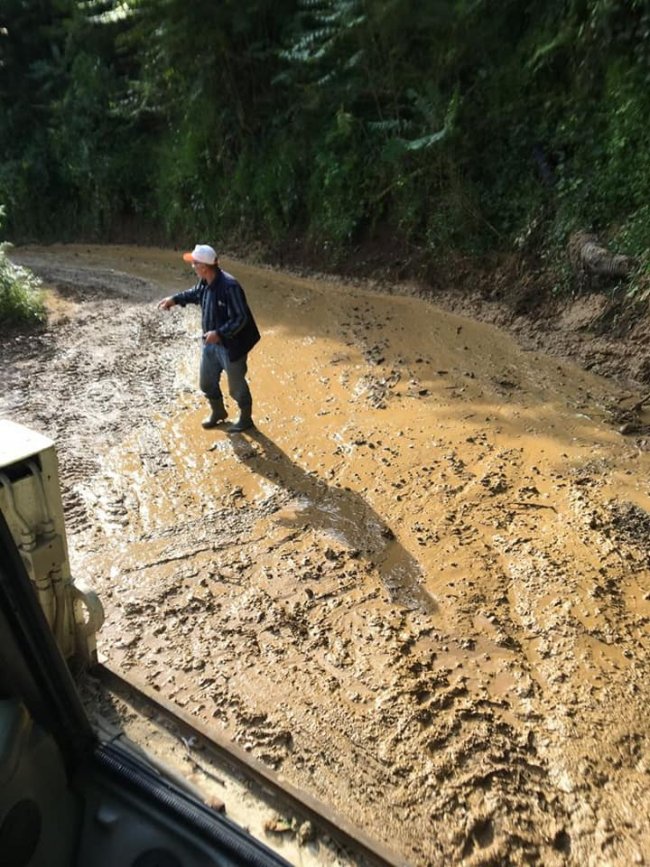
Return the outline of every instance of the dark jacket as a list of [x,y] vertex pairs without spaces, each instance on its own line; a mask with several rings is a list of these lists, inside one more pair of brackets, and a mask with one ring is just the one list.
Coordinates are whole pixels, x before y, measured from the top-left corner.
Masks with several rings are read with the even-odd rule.
[[201,305],[202,317],[202,330],[204,334],[209,331],[217,331],[228,353],[231,362],[235,362],[247,354],[260,339],[260,334],[247,302],[243,289],[235,278],[223,270],[219,270],[213,282],[208,285],[206,280],[201,280],[191,289],[173,295],[174,303],[184,306],[189,303]]

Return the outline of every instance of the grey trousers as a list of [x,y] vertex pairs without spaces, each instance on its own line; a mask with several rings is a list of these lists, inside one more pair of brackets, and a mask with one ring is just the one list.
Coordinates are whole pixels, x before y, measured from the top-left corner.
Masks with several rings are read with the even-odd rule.
[[247,355],[235,362],[230,362],[226,348],[219,344],[207,344],[203,346],[200,367],[199,384],[202,391],[209,400],[222,400],[223,396],[220,386],[221,375],[225,371],[227,377],[229,394],[241,409],[248,409],[252,404],[252,398],[246,378],[247,368]]

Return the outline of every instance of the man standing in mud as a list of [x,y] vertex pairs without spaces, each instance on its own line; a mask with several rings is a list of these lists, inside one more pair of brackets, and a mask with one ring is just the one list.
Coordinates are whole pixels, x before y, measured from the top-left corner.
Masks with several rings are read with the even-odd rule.
[[219,267],[217,254],[212,246],[197,243],[192,252],[183,254],[183,260],[192,264],[197,280],[195,287],[160,300],[158,307],[167,310],[176,305],[197,304],[201,306],[203,344],[200,367],[200,387],[210,403],[211,413],[202,423],[203,428],[210,429],[225,422],[227,415],[220,386],[221,375],[225,370],[230,395],[239,407],[239,419],[225,429],[230,433],[241,432],[253,427],[251,393],[246,378],[248,353],[260,339],[260,334],[247,302],[243,289],[235,278]]

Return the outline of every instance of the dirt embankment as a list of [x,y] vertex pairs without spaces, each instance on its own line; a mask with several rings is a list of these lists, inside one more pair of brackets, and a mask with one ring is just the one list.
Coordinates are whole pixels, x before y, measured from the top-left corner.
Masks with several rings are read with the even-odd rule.
[[[47,433],[57,441],[73,564],[100,592],[109,613],[99,644],[106,657],[234,740],[398,851],[412,864],[643,864],[650,846],[649,660],[650,572],[647,411],[637,414],[635,435],[619,435],[621,386],[521,345],[494,327],[439,309],[416,297],[378,295],[365,287],[292,276],[239,263],[223,263],[241,279],[265,336],[250,358],[257,431],[236,437],[201,430],[202,402],[196,392],[199,323],[197,310],[157,312],[152,300],[189,284],[177,254],[152,250],[82,247],[19,251],[16,258],[43,274],[54,289],[52,325],[40,335],[3,342],[2,413]],[[570,342],[555,318],[553,327],[538,320],[537,333]],[[533,325],[520,325],[519,335],[532,340]]]

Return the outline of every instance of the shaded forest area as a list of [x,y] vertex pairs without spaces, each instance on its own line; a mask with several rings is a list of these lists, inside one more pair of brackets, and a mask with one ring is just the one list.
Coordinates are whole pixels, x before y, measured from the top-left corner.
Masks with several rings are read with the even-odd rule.
[[638,267],[625,292],[645,297],[650,249],[650,149],[646,132],[650,108],[650,0],[436,0],[426,3],[407,0],[149,0],[4,0],[0,17],[0,203],[6,211],[5,232],[13,242],[63,240],[194,241],[198,236],[240,248],[253,244],[275,257],[336,265],[373,256],[391,263],[400,276],[426,275],[451,258],[517,252],[554,271],[557,290],[569,288],[566,241],[578,229],[597,233],[613,251],[633,256]]

